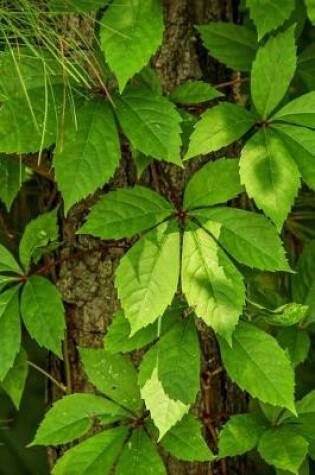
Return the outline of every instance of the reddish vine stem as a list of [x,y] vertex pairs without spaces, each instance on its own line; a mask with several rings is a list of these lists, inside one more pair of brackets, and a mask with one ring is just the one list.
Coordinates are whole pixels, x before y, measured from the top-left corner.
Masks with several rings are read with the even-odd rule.
[[240,78],[238,79],[237,79],[220,83],[214,86],[216,88],[223,88],[236,85],[238,84],[245,83],[249,81],[249,78]]

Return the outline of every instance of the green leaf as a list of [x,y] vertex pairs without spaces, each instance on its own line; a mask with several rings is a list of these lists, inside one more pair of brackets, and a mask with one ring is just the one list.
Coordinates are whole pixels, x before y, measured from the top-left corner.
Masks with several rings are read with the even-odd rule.
[[[315,90],[315,43],[311,43],[306,47],[298,57],[297,72],[298,76],[302,79],[308,90]],[[314,5],[315,7],[315,2]]]
[[174,106],[167,98],[156,94],[145,88],[128,88],[122,96],[115,98],[117,116],[124,132],[131,143],[132,147],[146,155],[150,156],[157,159],[181,165],[180,154],[181,140],[180,136],[181,130],[180,126],[181,118]]
[[12,272],[18,274],[23,274],[23,272],[13,256],[10,251],[0,244],[0,272]]
[[168,98],[176,103],[190,105],[206,102],[210,101],[219,97],[225,95],[206,82],[194,80],[189,80],[178,86],[174,88]]
[[20,260],[26,270],[29,268],[32,258],[36,258],[36,254],[42,249],[46,247],[49,243],[58,239],[57,214],[57,209],[55,209],[50,212],[40,215],[28,223],[24,231],[24,233],[20,242],[19,250]]
[[255,448],[258,444],[259,440],[265,429],[265,426],[256,418],[250,414],[240,414],[236,415],[233,415],[224,426],[220,433],[220,437],[218,446],[219,450],[219,458],[232,457],[237,455],[241,455]]
[[161,337],[159,341],[145,356],[140,366],[139,382],[142,387],[152,374],[153,370],[157,365],[158,378],[162,385],[165,392],[171,399],[180,401],[186,404],[194,403],[197,395],[200,389],[200,352],[198,336],[193,318],[186,318],[185,320],[175,324]]
[[10,211],[12,204],[18,193],[25,179],[25,168],[22,162],[18,162],[12,158],[9,157],[3,154],[0,154],[0,197],[1,201],[5,204],[7,210]]
[[91,394],[84,394],[76,393],[64,397],[53,404],[53,406],[46,414],[38,429],[32,445],[54,445],[65,444],[81,437],[91,428],[94,418],[105,415],[109,422],[114,422],[124,418],[128,417],[128,413],[112,402],[104,398]]
[[197,29],[201,35],[204,46],[209,50],[211,56],[235,70],[244,71],[250,71],[258,45],[255,31],[243,26],[237,25],[230,23],[214,22],[207,25],[198,26]]
[[162,446],[174,457],[181,460],[189,462],[208,462],[214,460],[215,456],[207,445],[201,433],[202,426],[199,420],[198,420],[191,414],[187,414],[183,419],[170,429],[161,441]]
[[[148,233],[135,244],[124,256],[121,260],[117,270],[115,283],[123,309],[131,327],[131,332],[130,336],[134,335],[137,331],[153,322],[164,313],[168,305],[170,305],[177,289],[179,273],[179,261],[180,239],[179,230],[175,221],[162,224]],[[169,265],[171,259],[172,265]]]
[[14,286],[0,294],[0,342],[1,354],[0,377],[0,381],[3,381],[11,368],[13,367],[16,356],[20,349],[21,336],[19,308],[19,290],[20,286]]
[[115,475],[166,475],[166,470],[163,462],[155,446],[146,433],[144,429],[137,429],[133,431],[131,438],[125,446],[116,466]]
[[131,236],[152,227],[171,215],[175,210],[171,203],[152,190],[141,186],[136,186],[132,188],[123,188],[107,193],[97,204],[93,206],[86,222],[80,230],[79,234],[90,234],[105,240],[108,239],[119,239]]
[[166,433],[179,421],[180,421],[189,410],[190,405],[185,405],[180,401],[171,399],[165,392],[162,384],[158,377],[158,371],[156,367],[152,373],[150,379],[147,380],[141,391],[141,395],[144,400],[154,422],[154,423],[159,431],[159,440],[161,440]]
[[308,93],[303,95],[293,100],[287,104],[281,109],[272,116],[272,120],[278,120],[289,123],[312,128],[315,128],[315,91]]
[[223,203],[235,197],[243,191],[243,187],[240,183],[239,170],[239,161],[235,159],[220,159],[213,162],[209,162],[193,175],[185,189],[184,200],[184,207],[189,209],[218,204]]
[[277,326],[291,326],[296,324],[300,322],[304,319],[308,310],[308,306],[299,304],[293,302],[282,305],[276,309],[269,315],[265,317],[265,321],[272,325]]
[[102,7],[108,4],[111,0],[49,0],[49,10],[55,12],[61,13],[80,12],[78,13],[85,12],[89,12],[97,10]]
[[233,257],[240,262],[252,268],[271,271],[286,271],[291,270],[286,259],[282,242],[278,235],[276,229],[263,215],[239,209],[223,207],[218,207],[211,209],[203,209],[194,211],[194,215],[200,222],[205,229],[212,234]]
[[80,348],[80,356],[85,370],[91,383],[95,385],[97,389],[118,404],[126,408],[134,413],[138,413],[141,406],[140,394],[137,382],[137,375],[134,366],[128,358],[120,355],[113,355],[102,349],[94,349]]
[[18,96],[6,101],[0,110],[0,152],[11,153],[18,153],[37,152],[55,143],[57,136],[59,119],[61,121],[61,114],[64,114],[65,109],[64,98],[64,86],[48,86],[39,88],[30,89],[26,95]]
[[120,453],[128,436],[128,428],[122,427],[105,431],[91,437],[67,451],[57,462],[52,472],[52,475],[108,475],[112,472],[112,468]]
[[313,25],[315,22],[315,5],[314,0],[305,0],[305,4],[307,8],[307,13],[310,20]]
[[[131,338],[130,335],[131,329],[130,324],[122,312],[118,312],[114,317],[112,323],[109,325],[108,330],[104,338],[104,346],[107,351],[113,354],[121,352],[130,352],[136,349],[142,348],[157,338],[158,332],[158,323],[157,321],[138,331]],[[182,310],[181,306],[172,306],[167,309],[162,318],[161,325],[161,335],[166,331],[177,321],[178,317]]]
[[40,276],[31,276],[27,281],[23,288],[21,299],[21,314],[26,327],[31,337],[35,339],[39,345],[44,347],[52,351],[60,357],[62,357],[61,344],[64,338],[65,322],[65,311],[63,306],[61,294],[55,285],[48,280]]
[[309,306],[308,323],[315,322],[315,240],[308,242],[299,258],[296,270],[296,274],[291,276],[292,297],[295,301]]
[[303,414],[315,413],[315,391],[313,390],[296,403],[296,406],[297,412],[299,416]]
[[145,66],[162,42],[164,26],[163,21],[163,11],[161,2],[158,0],[125,0],[122,9],[120,0],[114,0],[105,12],[101,22],[101,46],[105,53],[107,63],[115,74],[118,80],[120,91],[123,91],[127,81]]
[[265,119],[271,114],[285,96],[295,72],[296,64],[295,27],[291,27],[287,30],[274,37],[270,37],[266,43],[259,49],[251,71],[251,94],[254,105],[258,113]]
[[0,97],[2,102],[17,96],[26,97],[31,89],[45,88],[45,84],[49,87],[54,84],[64,84],[64,79],[62,72],[62,68],[59,62],[47,51],[42,48],[40,50],[30,49],[22,46],[14,47],[10,46],[7,50],[0,53],[0,68],[1,72],[0,85]]
[[193,133],[190,139],[189,150],[184,160],[187,160],[198,155],[204,155],[218,150],[229,145],[243,136],[254,125],[257,120],[256,116],[244,108],[231,103],[223,103],[209,109],[201,115],[201,119],[197,122]]
[[224,337],[229,341],[242,311],[245,299],[245,290],[242,276],[219,246],[203,229],[199,228],[190,223],[184,233],[183,250],[182,275],[182,288],[187,300],[188,304],[194,308],[196,315],[213,328],[216,333]]
[[291,473],[298,474],[298,470],[307,455],[308,445],[307,441],[303,437],[296,433],[287,426],[281,426],[270,429],[263,434],[258,445],[258,450],[263,459],[268,463],[282,470],[287,470]]
[[292,363],[294,367],[305,361],[308,355],[310,348],[311,343],[310,338],[307,332],[297,327],[288,327],[280,330],[277,335],[277,339],[281,347],[288,351],[289,356]]
[[25,384],[28,374],[28,369],[27,356],[24,350],[22,348],[18,354],[15,359],[13,366],[8,372],[3,380],[1,384],[2,389],[9,395],[17,410],[19,409],[20,404],[21,400],[24,390]]
[[274,132],[268,128],[263,128],[249,140],[243,149],[240,160],[240,170],[241,182],[245,185],[248,195],[253,198],[256,204],[276,225],[279,230],[280,230],[293,204],[294,200],[297,195],[300,182],[298,169],[284,144]]
[[68,212],[72,205],[91,194],[108,182],[113,175],[119,163],[120,157],[120,145],[118,133],[113,113],[109,104],[102,98],[96,98],[88,101],[78,109],[76,116],[76,124],[66,125],[63,136],[55,153],[53,164],[55,169],[57,182],[65,203],[65,212]]
[[222,339],[220,339],[221,354],[224,366],[229,376],[242,390],[246,390],[252,397],[256,397],[262,401],[277,406],[282,406],[295,413],[294,398],[294,374],[290,362],[283,349],[279,346],[277,342],[271,335],[249,323],[240,323],[234,331],[232,348]]
[[309,129],[305,127],[281,124],[273,124],[272,128],[280,136],[293,159],[297,165],[303,180],[310,188],[315,189],[315,131]]
[[258,38],[260,39],[265,36],[265,34],[281,26],[290,16],[295,7],[295,0],[277,0],[277,2],[270,0],[247,0],[247,5],[250,10],[250,17],[254,22],[258,32]]

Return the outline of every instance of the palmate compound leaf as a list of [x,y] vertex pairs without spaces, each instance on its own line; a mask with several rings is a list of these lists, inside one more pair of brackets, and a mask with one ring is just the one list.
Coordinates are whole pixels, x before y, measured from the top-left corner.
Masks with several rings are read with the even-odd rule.
[[60,140],[55,153],[53,163],[55,170],[58,187],[63,196],[65,207],[65,212],[68,212],[72,205],[84,198],[109,181],[118,166],[120,158],[120,145],[118,132],[113,113],[109,104],[100,96],[85,102],[83,106],[79,108],[76,114],[76,124],[65,125],[62,140]]
[[65,322],[65,312],[62,301],[62,297],[56,286],[47,279],[40,276],[33,275],[27,281],[23,288],[21,298],[21,314],[25,325],[31,337],[35,339],[39,345],[44,347],[50,350],[60,357],[62,357],[61,344],[64,338]]
[[235,329],[232,340],[232,347],[228,345],[224,339],[219,339],[223,364],[229,376],[242,390],[246,390],[252,397],[256,397],[262,401],[277,406],[283,406],[295,414],[294,397],[294,372],[290,362],[285,352],[271,335],[249,323],[240,323]]
[[138,382],[142,388],[151,376],[154,369],[157,368],[157,376],[167,396],[174,400],[178,400],[186,404],[194,403],[197,395],[200,389],[200,352],[198,336],[193,318],[187,318],[182,321],[174,324],[146,354],[143,359],[140,366]]
[[272,125],[272,127],[283,141],[290,154],[298,166],[302,179],[311,189],[315,189],[315,131],[305,127],[296,126],[287,124],[276,123]]
[[128,357],[124,357],[120,355],[114,355],[109,353],[102,349],[96,349],[80,348],[80,355],[85,371],[91,383],[95,385],[97,389],[119,405],[129,410],[134,414],[138,413],[141,407],[140,393],[137,381],[137,374],[133,365]]
[[1,354],[0,377],[0,381],[3,381],[9,370],[13,367],[16,356],[20,349],[21,336],[19,306],[19,292],[20,286],[18,285],[5,291],[0,294],[0,342]]
[[239,171],[239,161],[235,159],[222,159],[212,162],[211,160],[192,176],[185,189],[184,198],[184,209],[190,209],[209,206],[222,203],[234,198],[243,191],[243,187],[240,182]]
[[23,274],[23,272],[19,265],[9,250],[4,247],[4,246],[0,244],[0,272],[12,272],[18,274]]
[[4,154],[0,154],[0,199],[5,205],[7,210],[10,211],[12,204],[18,193],[25,179],[25,167],[22,161],[18,161],[11,157],[7,156]]
[[81,437],[89,430],[93,423],[94,419],[102,417],[102,422],[110,423],[125,419],[130,416],[125,410],[109,400],[93,394],[85,394],[76,393],[66,396],[54,403],[53,407],[47,412],[37,431],[36,435],[31,445],[54,445],[65,444]]
[[264,127],[249,140],[242,151],[240,161],[240,170],[241,182],[245,185],[248,195],[253,198],[256,204],[276,225],[279,230],[280,230],[292,206],[300,185],[299,172],[295,163],[284,143],[269,127]]
[[67,120],[72,120],[68,115],[69,103],[64,101],[64,85],[59,85],[51,86],[47,85],[46,87],[40,87],[28,90],[27,95],[17,96],[5,102],[0,111],[0,152],[9,153],[20,153],[37,152],[55,143],[58,135],[58,131],[62,121],[62,116],[67,116]]
[[181,401],[172,399],[167,395],[158,376],[158,369],[154,368],[150,378],[145,383],[141,390],[141,396],[144,400],[147,408],[150,412],[155,425],[159,431],[159,442],[169,430],[188,413],[190,406],[182,403]]
[[126,443],[118,461],[115,471],[115,475],[166,475],[166,470],[163,462],[158,452],[156,447],[146,433],[144,429],[140,428],[133,431],[128,443]]
[[47,213],[42,214],[28,223],[25,228],[19,247],[19,252],[20,260],[26,271],[29,267],[32,259],[36,261],[36,255],[42,251],[49,243],[58,240],[57,212],[57,208]]
[[313,128],[315,128],[315,91],[314,91],[298,97],[285,105],[284,107],[275,113],[272,117],[272,121],[279,121],[298,125]]
[[178,285],[179,269],[180,235],[176,221],[169,221],[161,224],[141,238],[123,257],[116,272],[115,284],[123,309],[131,327],[131,336],[144,327],[152,323],[163,314],[167,307],[172,301]]
[[196,124],[190,139],[189,148],[185,160],[187,160],[198,155],[204,155],[218,150],[232,143],[240,138],[253,127],[257,120],[257,116],[244,108],[231,103],[222,103],[209,109],[202,114],[201,118]]
[[171,215],[175,210],[171,203],[166,200],[156,192],[142,186],[138,185],[132,188],[122,188],[108,193],[97,202],[92,208],[86,222],[80,230],[79,234],[89,234],[102,239],[119,239],[133,236],[133,235],[152,227]]
[[201,103],[209,101],[225,95],[208,83],[201,81],[193,80],[189,80],[178,86],[173,89],[169,97],[173,102],[181,104],[186,104],[188,105]]
[[101,46],[105,54],[106,60],[109,66],[116,76],[118,80],[120,92],[122,92],[128,80],[144,67],[155,52],[162,42],[164,26],[163,19],[163,10],[161,0],[124,0],[123,8],[120,0],[114,0],[105,12],[101,22]]
[[232,23],[213,22],[208,25],[201,25],[197,27],[197,29],[201,35],[204,46],[209,50],[209,54],[219,61],[225,64],[229,67],[235,70],[246,71],[250,71],[252,63],[255,57],[256,51],[258,46],[256,32],[244,26],[236,25]]
[[255,448],[258,444],[260,438],[266,428],[262,422],[257,418],[250,414],[238,414],[232,416],[224,426],[220,433],[220,437],[218,446],[219,450],[219,458],[232,457],[237,455],[241,455]]
[[89,438],[67,451],[57,462],[52,472],[52,475],[109,475],[112,471],[113,466],[119,455],[129,435],[129,429],[126,427],[119,427],[102,432]]
[[262,215],[255,213],[234,208],[220,207],[209,209],[203,209],[195,210],[193,214],[207,231],[216,238],[223,247],[238,261],[252,268],[270,271],[289,271],[290,268],[285,256],[282,242],[278,235],[276,228]]
[[19,409],[20,404],[21,400],[24,390],[25,384],[28,374],[28,367],[27,356],[23,348],[21,348],[14,361],[12,368],[11,367],[0,385],[1,388],[8,394],[16,408]]
[[297,59],[296,58],[295,27],[293,26],[284,32],[268,39],[264,46],[259,49],[252,68],[251,75],[251,94],[254,105],[258,113],[265,119],[269,116],[281,101],[288,89],[295,72]]
[[308,449],[308,443],[305,438],[298,434],[287,425],[277,427],[273,427],[264,433],[259,441],[258,450],[263,459],[268,463],[279,469],[286,470],[294,474],[298,475],[298,470],[307,455]]
[[294,0],[279,0],[276,2],[272,0],[247,0],[246,4],[250,11],[250,18],[254,21],[258,34],[258,40],[265,36],[265,34],[281,26],[290,16],[295,7],[295,3]]
[[188,303],[193,308],[197,316],[204,320],[206,324],[212,327],[216,333],[224,338],[229,342],[242,310],[245,300],[245,289],[242,276],[224,252],[207,232],[190,222],[185,229],[183,244],[182,279],[182,288]]
[[167,432],[160,442],[163,447],[174,457],[183,461],[194,462],[198,461],[203,462],[215,460],[215,456],[207,445],[202,435],[202,424],[192,414],[188,414]]
[[155,93],[151,90],[143,87],[132,88],[130,87],[119,97],[114,98],[116,106],[115,111],[122,128],[133,148],[148,156],[176,164],[180,166],[183,165],[180,158],[181,136],[181,129],[180,125],[182,118],[176,110],[174,105],[167,98]]

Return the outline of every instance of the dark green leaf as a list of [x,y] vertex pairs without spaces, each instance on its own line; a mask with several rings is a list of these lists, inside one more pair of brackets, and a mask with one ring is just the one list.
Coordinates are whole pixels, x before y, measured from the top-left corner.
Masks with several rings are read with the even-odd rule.
[[235,70],[246,71],[250,71],[258,45],[255,31],[252,30],[244,26],[237,25],[230,23],[214,22],[207,25],[198,26],[197,29],[201,35],[204,46],[208,49],[211,56]]
[[3,381],[11,368],[13,367],[16,356],[20,349],[21,336],[19,308],[19,286],[15,286],[5,291],[0,294],[0,342],[1,354],[0,377],[0,381]]
[[137,382],[137,374],[130,360],[126,357],[111,354],[102,349],[94,349],[80,348],[80,355],[85,370],[91,383],[95,385],[99,391],[103,393],[118,404],[130,410],[134,413],[138,413],[141,406],[140,394]]
[[23,289],[21,299],[21,314],[26,327],[31,337],[35,339],[39,345],[44,347],[52,351],[60,357],[62,356],[61,343],[64,338],[65,322],[65,311],[63,306],[61,294],[55,285],[46,279],[40,276],[31,276],[27,281]]
[[296,66],[295,28],[291,27],[286,31],[270,38],[258,51],[251,73],[251,91],[252,99],[257,111],[263,118],[267,118],[271,114],[281,101],[288,89],[295,72]]
[[240,323],[234,331],[231,348],[224,339],[220,339],[221,354],[224,366],[229,376],[240,388],[249,392],[252,397],[256,397],[262,401],[277,406],[287,407],[290,411],[295,412],[294,399],[294,374],[290,362],[283,349],[279,346],[277,342],[271,335],[249,323]]
[[309,307],[308,323],[315,322],[315,240],[313,240],[305,247],[299,258],[296,271],[296,274],[291,276],[292,294],[294,301],[310,306]]
[[112,472],[112,468],[120,453],[128,436],[128,428],[124,427],[120,427],[102,432],[87,439],[69,450],[58,460],[52,472],[52,475],[108,475]]
[[277,0],[276,2],[273,0],[266,0],[262,2],[259,0],[247,0],[247,5],[250,9],[250,16],[253,20],[256,26],[258,33],[259,40],[267,33],[281,26],[290,16],[295,7],[295,0]]
[[4,390],[10,397],[16,408],[19,409],[20,404],[21,400],[24,390],[25,384],[28,374],[28,369],[27,356],[24,350],[22,348],[16,357],[12,368],[9,370],[1,384],[1,386]]
[[181,165],[180,154],[181,141],[180,136],[181,131],[180,126],[181,118],[174,106],[167,98],[156,94],[145,88],[129,88],[123,95],[115,99],[116,105],[116,111],[120,124],[131,144],[135,149],[145,154],[154,158]]
[[275,114],[273,115],[272,120],[278,120],[289,123],[312,128],[315,128],[315,91],[308,93],[303,95],[293,100],[287,104]]
[[206,102],[214,99],[223,96],[223,93],[222,93],[209,84],[205,82],[194,80],[196,81],[191,80],[185,82],[179,86],[176,87],[170,94],[169,98],[176,103],[189,105],[192,104],[196,104]]
[[12,204],[18,193],[25,179],[25,168],[22,162],[19,162],[14,159],[3,154],[0,154],[0,198],[5,205],[8,211],[10,211]]
[[185,189],[184,200],[184,207],[189,209],[223,203],[235,197],[243,191],[243,187],[240,183],[239,170],[239,161],[235,159],[220,159],[213,162],[209,162],[193,175]]
[[287,328],[284,328],[279,331],[277,335],[277,339],[282,348],[288,351],[290,359],[293,365],[296,366],[305,361],[308,355],[310,348],[310,338],[307,332],[297,327],[291,327]]
[[0,244],[0,272],[12,272],[18,274],[23,274],[23,272],[13,256],[10,252],[10,251]]
[[218,150],[232,143],[240,138],[254,125],[257,120],[256,116],[244,108],[231,103],[223,103],[209,109],[202,115],[200,120],[196,123],[194,131],[190,139],[189,150],[184,160],[187,160],[198,155],[204,155]]
[[102,397],[97,396],[93,394],[84,394],[77,393],[66,396],[54,403],[53,407],[48,411],[38,429],[32,445],[54,445],[65,444],[84,435],[89,430],[93,423],[93,420],[99,416],[105,416],[108,422],[114,422],[128,417],[128,413],[112,402]]
[[72,124],[64,129],[62,138],[56,150],[53,163],[56,173],[56,178],[59,188],[62,193],[65,205],[65,213],[73,205],[107,183],[114,173],[119,163],[120,157],[120,143],[113,113],[108,103],[102,98],[96,98],[88,101],[78,109],[76,116],[76,124]]
[[106,59],[111,69],[115,74],[118,80],[120,91],[123,91],[127,81],[145,66],[162,42],[164,26],[163,23],[163,11],[161,2],[158,0],[125,0],[122,9],[120,0],[114,0],[107,9],[101,21],[101,46],[105,53]]
[[208,462],[214,460],[215,457],[203,438],[201,431],[202,427],[201,423],[191,414],[187,414],[184,418],[169,430],[166,435],[162,438],[161,443],[166,450],[174,457],[178,459],[190,462],[194,462],[198,461],[203,462]]
[[137,429],[133,431],[131,438],[125,446],[119,459],[115,471],[115,475],[166,475],[166,470],[163,462],[155,446],[146,433],[144,429]]
[[157,193],[150,189],[140,186],[136,186],[132,188],[118,189],[107,194],[93,207],[88,217],[86,222],[80,230],[79,234],[89,234],[104,239],[119,239],[131,236],[154,226],[175,212],[174,206]]
[[232,256],[240,262],[250,267],[255,267],[262,270],[276,271],[277,270],[288,271],[290,268],[285,257],[283,245],[274,226],[262,215],[234,208],[220,207],[211,209],[197,210],[193,214],[199,220],[203,227],[213,235]]

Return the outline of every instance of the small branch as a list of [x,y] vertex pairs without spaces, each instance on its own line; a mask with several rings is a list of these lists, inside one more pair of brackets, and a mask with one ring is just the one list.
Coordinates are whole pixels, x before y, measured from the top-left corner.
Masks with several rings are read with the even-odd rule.
[[35,173],[48,180],[54,183],[55,181],[54,177],[54,173],[49,169],[43,166],[39,165],[38,165],[36,156],[32,156],[22,155],[24,156],[12,154],[11,153],[10,157],[21,162],[28,167]]
[[236,85],[238,84],[245,83],[249,81],[249,78],[239,78],[241,79],[237,79],[225,82],[220,83],[214,86],[216,88],[223,88]]
[[53,382],[62,392],[67,394],[68,392],[68,388],[62,383],[61,383],[58,381],[56,379],[43,369],[32,362],[31,361],[27,361],[28,365],[33,368],[35,369],[42,374],[47,378]]

